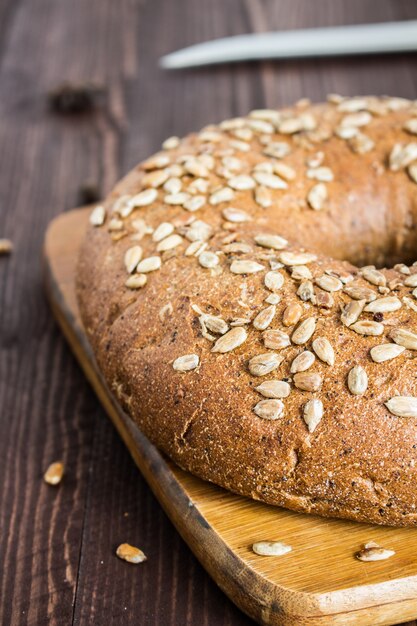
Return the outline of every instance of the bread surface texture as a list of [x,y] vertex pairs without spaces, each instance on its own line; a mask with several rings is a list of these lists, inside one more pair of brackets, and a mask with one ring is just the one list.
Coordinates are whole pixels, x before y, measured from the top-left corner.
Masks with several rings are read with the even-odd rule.
[[136,167],[92,213],[77,265],[77,291],[82,319],[97,360],[112,393],[148,438],[182,468],[236,493],[298,511],[388,525],[415,525],[417,521],[417,210],[417,103],[397,98],[330,96],[327,103],[313,106],[306,99],[285,110],[261,110],[208,127],[181,140],[171,136],[161,151]]

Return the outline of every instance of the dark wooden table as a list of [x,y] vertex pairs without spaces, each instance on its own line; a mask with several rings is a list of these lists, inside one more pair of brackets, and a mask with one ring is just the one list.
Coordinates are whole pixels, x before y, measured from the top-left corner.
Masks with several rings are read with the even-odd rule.
[[[417,18],[416,0],[188,0],[0,0],[0,237],[9,237],[16,246],[11,258],[0,258],[0,621],[1,625],[180,625],[211,626],[252,624],[217,588],[177,534],[140,475],[93,394],[53,320],[42,292],[40,255],[44,232],[50,218],[77,205],[80,186],[87,180],[98,182],[102,195],[134,164],[159,148],[163,139],[258,107],[283,105],[306,95],[317,101],[330,92],[346,94],[370,93],[417,97],[416,55],[381,56],[362,59],[254,63],[169,73],[158,70],[157,59],[164,53],[202,40],[253,31]],[[62,81],[93,81],[107,88],[96,111],[76,116],[61,116],[48,111],[46,93]],[[149,560],[137,568],[115,558],[115,547],[126,540],[143,548]],[[59,489],[45,485],[41,476],[50,461],[64,459],[66,476]]]

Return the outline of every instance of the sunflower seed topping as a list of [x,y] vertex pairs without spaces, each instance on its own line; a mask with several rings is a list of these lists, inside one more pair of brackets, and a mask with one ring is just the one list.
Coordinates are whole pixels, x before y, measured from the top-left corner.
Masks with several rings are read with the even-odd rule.
[[90,215],[89,220],[91,225],[97,227],[98,227],[104,224],[106,216],[106,212],[104,206],[100,205],[97,205],[93,210]]
[[303,372],[307,370],[312,366],[315,361],[315,357],[313,353],[307,350],[303,351],[292,361],[290,369],[291,373]]
[[198,241],[207,241],[211,237],[213,230],[211,226],[205,222],[201,220],[195,220],[190,226],[187,230],[185,237],[191,242]]
[[173,234],[159,242],[156,248],[158,252],[164,252],[175,248],[183,243],[183,238],[177,234]]
[[267,187],[260,185],[255,190],[255,200],[257,204],[264,208],[269,208],[272,204],[272,199],[270,191]]
[[283,317],[283,322],[284,326],[291,326],[297,324],[303,312],[302,306],[298,303],[294,303],[287,306],[284,312]]
[[234,194],[233,190],[229,187],[223,187],[212,193],[209,199],[209,203],[214,206],[219,204],[233,200]]
[[216,267],[219,263],[219,258],[217,254],[213,252],[209,251],[203,251],[198,257],[199,264],[203,267],[209,269]]
[[307,342],[315,332],[316,324],[316,317],[309,317],[302,321],[293,333],[291,339],[294,344],[301,345]]
[[279,291],[283,285],[284,281],[284,278],[282,274],[276,271],[270,271],[266,273],[264,281],[266,286],[270,291],[275,292]]
[[370,289],[362,287],[356,286],[344,286],[344,292],[348,295],[355,300],[363,300],[366,302],[370,302],[374,301],[377,297],[376,293]]
[[263,270],[264,266],[254,261],[244,260],[234,260],[230,267],[230,272],[237,274],[251,274],[256,273]]
[[265,172],[260,171],[256,171],[253,173],[253,177],[258,184],[271,189],[287,189],[288,186],[286,181],[276,175]]
[[251,176],[243,175],[240,175],[233,177],[228,180],[228,186],[235,190],[239,190],[240,191],[252,189],[255,187],[255,180]]
[[279,350],[288,347],[290,344],[290,339],[288,335],[282,331],[278,330],[267,330],[262,335],[265,347],[269,349]]
[[312,399],[307,402],[304,406],[303,411],[303,417],[306,424],[310,433],[314,432],[314,431],[320,422],[323,416],[323,402],[319,399]]
[[163,142],[162,147],[165,150],[169,150],[174,149],[178,147],[180,143],[180,139],[177,136],[173,136],[168,138]]
[[154,242],[159,242],[170,235],[174,232],[174,225],[168,222],[162,222],[155,230],[152,235],[152,238]]
[[307,178],[314,180],[322,182],[328,182],[333,181],[334,177],[332,170],[328,167],[322,166],[323,167],[309,168],[307,171]]
[[404,125],[404,129],[411,134],[417,134],[417,118],[412,118],[408,120],[407,120]]
[[153,203],[157,199],[158,193],[156,189],[152,188],[148,188],[140,192],[136,195],[130,199],[128,204],[132,207],[142,207],[147,206]]
[[312,187],[309,191],[307,195],[307,201],[312,209],[318,211],[323,209],[328,196],[327,188],[324,183],[318,183]]
[[399,417],[417,417],[417,397],[407,396],[395,396],[386,402],[385,405],[392,414]]
[[350,326],[358,320],[365,306],[366,300],[355,300],[357,301],[352,301],[347,304],[344,308],[341,315],[341,320],[344,325]]
[[405,286],[410,287],[417,287],[417,273],[411,275],[406,277],[404,281]]
[[341,290],[343,286],[342,282],[336,277],[324,274],[316,279],[316,283],[319,287],[328,292],[335,292]]
[[138,264],[142,257],[142,248],[138,245],[130,248],[126,250],[124,257],[124,263],[127,271],[130,275],[135,270]]
[[251,374],[258,377],[263,376],[273,371],[278,368],[281,363],[284,359],[284,357],[280,355],[273,353],[266,353],[255,356],[248,362],[248,367]]
[[408,166],[407,171],[410,178],[414,183],[417,183],[417,163],[413,163]]
[[284,406],[281,400],[277,399],[267,399],[259,401],[255,406],[253,410],[254,410],[255,414],[264,419],[273,420],[280,418],[283,414]]
[[313,340],[312,346],[314,351],[320,360],[326,363],[331,366],[333,366],[335,361],[335,356],[333,348],[328,339],[324,337],[319,337]]
[[395,358],[401,354],[406,349],[402,346],[398,345],[394,343],[385,343],[374,347],[370,350],[370,354],[373,361],[379,363],[391,360]]
[[130,289],[139,289],[145,286],[146,282],[147,282],[147,278],[145,274],[134,274],[130,276],[129,276],[124,285]]
[[390,296],[388,297],[380,298],[366,305],[364,310],[367,312],[374,312],[372,313],[381,312],[392,312],[397,310],[401,308],[402,304],[398,298],[394,296]]
[[284,398],[289,396],[291,390],[290,385],[284,381],[274,380],[266,381],[255,388],[260,394],[267,398],[273,399],[277,399]]
[[397,171],[406,167],[410,164],[417,159],[417,143],[413,142],[404,145],[399,143],[395,144],[389,156],[389,168],[393,171]]
[[247,338],[247,333],[245,329],[241,326],[236,326],[229,331],[217,340],[212,349],[212,352],[225,353],[229,352],[233,350],[243,344]]
[[256,244],[262,247],[269,248],[276,250],[282,250],[288,245],[288,241],[282,237],[276,235],[264,234],[260,234],[255,236],[255,240]]
[[354,366],[349,372],[347,381],[349,390],[353,395],[360,395],[364,394],[367,389],[368,385],[368,378],[365,370],[360,366]]
[[368,336],[378,336],[384,334],[384,327],[381,323],[369,320],[363,320],[354,323],[348,327],[353,330],[357,333],[361,335]]
[[368,266],[363,268],[362,269],[362,274],[365,279],[372,284],[378,286],[386,286],[386,278],[384,274],[376,269],[374,266]]
[[319,390],[322,384],[322,379],[321,375],[317,373],[305,372],[299,372],[294,375],[294,383],[295,387],[301,390],[306,391],[313,392]]
[[137,273],[148,273],[160,269],[161,265],[161,258],[158,256],[151,256],[153,257],[148,257],[139,262],[137,269]]
[[390,338],[397,344],[407,349],[413,350],[417,350],[417,333],[404,329],[398,328],[394,329],[390,332]]
[[291,546],[285,544],[281,542],[259,541],[261,542],[255,542],[252,547],[253,552],[261,556],[281,556],[288,553],[292,550]]
[[231,207],[223,209],[222,213],[224,218],[228,221],[234,223],[241,223],[249,221],[251,219],[249,215],[243,210]]
[[281,252],[279,259],[284,265],[289,266],[306,265],[313,262],[317,260],[317,256],[313,254],[309,253],[294,253],[289,251]]
[[275,315],[276,311],[276,305],[271,305],[261,311],[255,318],[253,322],[254,327],[259,330],[265,330],[271,323]]
[[204,196],[200,195],[196,195],[196,196],[190,198],[190,199],[183,203],[183,208],[190,212],[194,212],[198,210],[203,207],[206,202],[206,200]]
[[273,170],[275,174],[286,180],[291,181],[296,178],[296,173],[294,169],[288,165],[282,162],[276,162],[273,166]]
[[173,368],[177,371],[186,372],[197,368],[199,364],[199,359],[198,355],[194,354],[189,354],[182,356],[178,357],[173,363]]

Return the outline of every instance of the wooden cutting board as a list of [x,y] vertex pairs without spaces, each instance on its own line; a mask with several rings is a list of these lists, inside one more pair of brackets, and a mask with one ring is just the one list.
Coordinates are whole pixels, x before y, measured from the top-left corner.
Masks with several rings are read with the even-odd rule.
[[[417,617],[417,529],[395,529],[305,515],[266,505],[235,495],[182,471],[160,453],[122,411],[109,391],[98,369],[81,324],[74,288],[74,278],[77,253],[86,225],[90,209],[83,208],[66,213],[53,220],[47,231],[44,248],[44,272],[47,293],[54,313],[70,345],[102,404],[124,441],[137,465],[171,520],[197,557],[223,591],[244,611],[260,623],[275,625],[392,625]],[[363,563],[354,558],[354,553],[370,539],[396,551],[395,556],[386,561]],[[292,546],[292,552],[280,557],[259,557],[250,550],[254,541],[265,540],[283,540]]]

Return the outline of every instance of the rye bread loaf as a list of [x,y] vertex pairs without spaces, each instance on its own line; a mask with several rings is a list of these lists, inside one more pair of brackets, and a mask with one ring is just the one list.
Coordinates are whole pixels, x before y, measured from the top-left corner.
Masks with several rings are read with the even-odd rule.
[[94,211],[80,255],[77,279],[78,297],[85,329],[110,389],[141,430],[182,468],[234,492],[294,510],[389,525],[417,524],[417,252],[417,103],[397,98],[358,97],[349,99],[333,96],[326,104],[311,106],[307,100],[282,111],[262,110],[206,128],[182,140],[168,138],[160,152],[135,168]]

